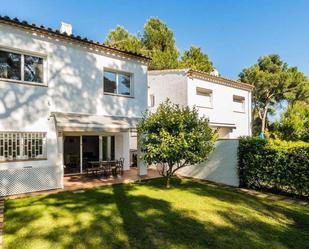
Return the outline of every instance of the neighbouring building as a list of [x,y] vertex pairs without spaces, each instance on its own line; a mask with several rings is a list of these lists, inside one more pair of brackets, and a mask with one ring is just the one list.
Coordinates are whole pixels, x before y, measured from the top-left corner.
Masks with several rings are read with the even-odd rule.
[[[149,58],[138,54],[113,48],[72,34],[72,25],[65,23],[61,23],[60,31],[5,17],[0,17],[0,185],[0,196],[63,187],[63,175],[81,173],[85,171],[85,161],[110,160],[124,158],[124,170],[130,169],[131,157],[137,151],[136,138],[136,124],[147,107],[147,67]],[[142,175],[147,174],[146,168],[141,164],[138,171]]]
[[210,126],[218,131],[219,139],[234,139],[243,136],[251,135],[251,92],[253,88],[251,85],[195,70],[187,69],[174,69],[172,70],[154,70],[148,72],[148,105],[151,110],[155,110],[159,104],[163,102],[168,98],[172,102],[180,105],[198,108],[200,115],[208,118]]

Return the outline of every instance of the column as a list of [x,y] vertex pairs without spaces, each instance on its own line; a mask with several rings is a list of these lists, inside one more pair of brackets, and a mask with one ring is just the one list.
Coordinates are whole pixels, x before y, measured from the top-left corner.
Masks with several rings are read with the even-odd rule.
[[148,174],[148,170],[146,162],[140,159],[140,158],[142,154],[139,140],[139,136],[137,133],[137,163],[139,176],[147,176]]
[[130,166],[130,135],[129,131],[123,133],[123,142],[122,140],[123,148],[123,153],[122,157],[124,158],[124,170],[129,170]]
[[64,176],[64,154],[63,156],[64,148],[63,150],[64,144],[64,138],[62,133],[60,132],[59,131],[57,138],[58,155],[58,160],[57,165],[59,165],[61,172],[61,188],[64,188],[64,184],[63,180]]
[[101,142],[103,142],[102,137],[103,136],[99,136],[99,161],[101,161],[103,159],[102,146],[103,143]]

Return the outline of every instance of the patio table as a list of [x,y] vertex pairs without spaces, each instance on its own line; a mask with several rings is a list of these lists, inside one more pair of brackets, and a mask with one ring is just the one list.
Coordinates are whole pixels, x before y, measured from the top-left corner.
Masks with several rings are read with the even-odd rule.
[[101,170],[100,165],[100,161],[88,161],[88,164],[91,165],[89,168],[87,166],[86,172],[88,176],[89,172],[91,172],[95,174],[99,174],[97,173]]

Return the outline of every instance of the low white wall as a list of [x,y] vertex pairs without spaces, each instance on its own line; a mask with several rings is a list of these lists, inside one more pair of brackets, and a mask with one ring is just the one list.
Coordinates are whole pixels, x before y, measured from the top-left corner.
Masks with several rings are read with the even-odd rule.
[[237,166],[238,162],[237,157],[237,153],[239,141],[235,139],[231,140],[219,140],[216,142],[214,150],[207,161],[200,164],[195,165],[186,167],[178,171],[178,175],[189,177],[207,180],[228,185],[233,186],[239,186],[239,182]]
[[0,170],[0,196],[5,196],[26,193],[53,189],[62,188],[63,186],[63,180],[62,182],[63,172],[60,167],[51,167],[40,167],[32,168],[12,169]]

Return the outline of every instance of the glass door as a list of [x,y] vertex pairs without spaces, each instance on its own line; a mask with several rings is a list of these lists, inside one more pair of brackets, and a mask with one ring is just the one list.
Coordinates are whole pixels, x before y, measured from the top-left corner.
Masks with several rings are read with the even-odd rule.
[[65,136],[64,139],[64,166],[65,164],[64,170],[64,174],[73,174],[80,173],[80,136]]

